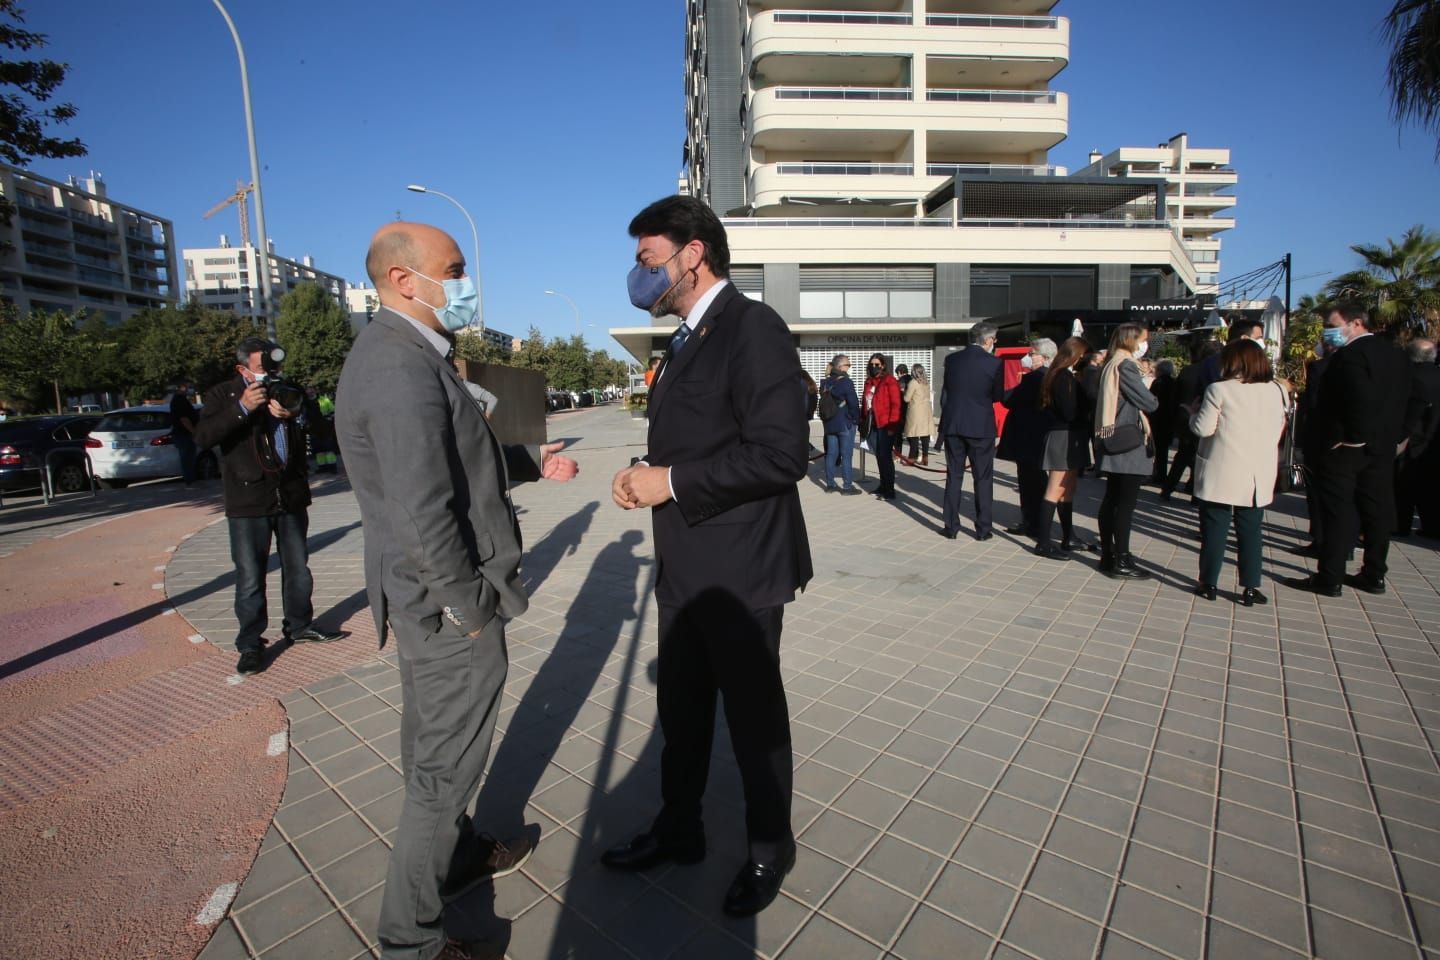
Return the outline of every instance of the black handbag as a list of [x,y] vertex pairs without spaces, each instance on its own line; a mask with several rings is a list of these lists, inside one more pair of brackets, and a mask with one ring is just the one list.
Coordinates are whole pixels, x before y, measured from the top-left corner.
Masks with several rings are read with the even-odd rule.
[[860,421],[858,425],[858,430],[859,438],[862,442],[866,440],[873,429],[874,423],[874,418],[873,409],[869,409],[865,414]]
[[1124,425],[1116,425],[1109,436],[1103,436],[1098,440],[1103,453],[1111,456],[1127,453],[1139,448],[1148,441],[1147,434],[1139,423]]

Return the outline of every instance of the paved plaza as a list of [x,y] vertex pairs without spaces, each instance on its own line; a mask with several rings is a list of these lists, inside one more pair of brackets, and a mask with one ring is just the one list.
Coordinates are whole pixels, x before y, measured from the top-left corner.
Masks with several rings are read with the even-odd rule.
[[[788,960],[1004,958],[1440,958],[1440,594],[1440,553],[1424,542],[1396,542],[1389,595],[1323,600],[1276,586],[1269,577],[1299,573],[1297,498],[1289,497],[1267,517],[1267,606],[1248,609],[1191,596],[1198,544],[1192,507],[1142,494],[1134,547],[1158,579],[1121,585],[1099,576],[1092,556],[1066,565],[1038,559],[1003,534],[986,543],[938,537],[942,474],[901,469],[897,504],[825,494],[814,476],[801,487],[817,577],[786,613],[782,658],[794,734],[798,863],[777,903],[753,921],[725,920],[718,906],[745,850],[738,775],[721,728],[706,809],[711,854],[703,864],[628,877],[601,869],[600,851],[647,825],[658,801],[653,563],[648,514],[615,509],[607,493],[612,474],[643,448],[643,425],[607,407],[551,419],[551,437],[573,439],[580,479],[518,488],[531,610],[509,627],[511,670],[489,775],[478,800],[480,826],[501,836],[538,829],[541,845],[523,872],[474,891],[446,914],[453,930],[493,936],[514,960],[784,957]],[[290,720],[289,782],[260,854],[203,957],[314,960],[371,956],[389,845],[400,809],[398,673],[393,648],[340,660],[333,675],[282,698]],[[362,533],[353,496],[337,488],[311,514],[317,606],[324,619],[363,630]],[[224,585],[230,567],[224,524],[213,524],[180,545],[166,571],[166,592],[207,639],[228,649],[234,628]],[[1013,479],[1001,470],[996,489],[1001,526],[1017,518]],[[1091,530],[1099,483],[1086,482],[1076,520]],[[290,652],[277,658],[265,678],[288,671]]]

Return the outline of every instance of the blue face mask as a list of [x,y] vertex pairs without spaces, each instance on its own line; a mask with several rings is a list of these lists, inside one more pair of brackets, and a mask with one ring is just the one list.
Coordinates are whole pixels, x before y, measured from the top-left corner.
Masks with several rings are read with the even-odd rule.
[[1347,341],[1342,328],[1336,327],[1324,327],[1322,335],[1324,341],[1328,349],[1337,349],[1346,345]]
[[642,310],[651,311],[656,304],[680,282],[671,282],[665,266],[681,252],[677,250],[675,254],[660,265],[648,268],[638,262],[630,271],[626,280],[631,304]]
[[477,314],[479,298],[477,290],[472,279],[467,276],[456,279],[436,280],[412,268],[407,268],[413,273],[442,287],[446,295],[445,305],[437,307],[418,297],[414,298],[432,310],[441,324],[447,331],[456,332],[470,326],[474,321]]

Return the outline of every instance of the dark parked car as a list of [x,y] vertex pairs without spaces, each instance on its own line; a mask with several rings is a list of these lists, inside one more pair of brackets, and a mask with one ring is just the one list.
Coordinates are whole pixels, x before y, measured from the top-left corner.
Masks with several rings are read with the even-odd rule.
[[57,415],[0,421],[0,489],[8,491],[41,487],[42,470],[49,452],[57,449],[65,451],[50,458],[51,482],[53,491],[64,493],[79,492],[87,487],[85,465],[85,439],[102,417],[92,415]]

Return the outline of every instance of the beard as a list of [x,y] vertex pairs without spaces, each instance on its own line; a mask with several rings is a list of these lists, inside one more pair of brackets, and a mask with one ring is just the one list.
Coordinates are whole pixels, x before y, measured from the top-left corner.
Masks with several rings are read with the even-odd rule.
[[681,293],[684,280],[683,272],[679,278],[673,282],[669,289],[651,306],[649,313],[655,318],[661,318],[675,313],[675,303]]

